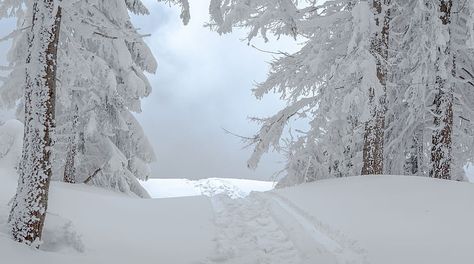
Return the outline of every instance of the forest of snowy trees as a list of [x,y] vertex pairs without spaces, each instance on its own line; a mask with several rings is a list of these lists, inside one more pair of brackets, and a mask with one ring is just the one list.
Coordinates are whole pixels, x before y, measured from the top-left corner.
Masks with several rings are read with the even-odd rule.
[[[474,45],[474,2],[458,0],[377,0],[363,1],[345,0],[327,1],[213,0],[210,9],[213,29],[220,34],[230,33],[234,28],[248,28],[248,42],[259,36],[270,42],[287,35],[301,41],[301,49],[293,54],[283,54],[272,62],[268,78],[252,90],[258,99],[272,91],[287,101],[287,106],[272,117],[260,119],[261,129],[251,142],[256,147],[248,165],[252,168],[256,167],[262,155],[271,148],[284,151],[287,158],[285,177],[279,182],[282,186],[335,177],[376,174],[415,175],[464,181],[464,167],[472,161],[473,151],[474,70],[473,65]],[[309,130],[294,130],[289,140],[282,137],[288,125],[299,118],[309,125]]]
[[[261,98],[269,93],[277,93],[287,106],[271,117],[258,119],[262,127],[249,143],[255,147],[247,167],[256,168],[262,156],[271,149],[285,153],[286,167],[279,185],[286,186],[328,178],[378,174],[413,175],[460,181],[465,180],[464,169],[474,158],[474,44],[474,2],[467,0],[339,0],[328,1],[307,0],[211,0],[209,29],[227,35],[237,28],[247,28],[247,41],[262,37],[265,41],[277,41],[282,37],[290,37],[300,44],[300,50],[294,53],[278,52],[267,78],[253,89],[255,96]],[[17,118],[23,121],[25,129],[17,192],[13,202],[9,220],[15,241],[35,245],[40,240],[47,207],[50,180],[96,185],[145,198],[149,196],[139,182],[150,177],[149,163],[155,161],[155,155],[134,113],[141,112],[141,100],[149,95],[152,88],[145,74],[157,71],[157,62],[141,35],[131,22],[130,14],[146,15],[150,12],[140,0],[5,0],[0,3],[0,18],[15,17],[18,28],[5,38],[14,43],[8,54],[9,65],[1,69],[10,72],[0,90],[1,106],[16,110]],[[188,0],[160,0],[180,6],[182,23],[188,24],[190,17]],[[291,129],[291,123],[297,120],[307,123],[308,129]]]

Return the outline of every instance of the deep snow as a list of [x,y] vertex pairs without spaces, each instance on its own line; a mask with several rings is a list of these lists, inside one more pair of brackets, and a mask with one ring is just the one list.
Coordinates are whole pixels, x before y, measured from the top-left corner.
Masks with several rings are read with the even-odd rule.
[[357,246],[366,251],[368,263],[398,264],[403,263],[457,263],[474,263],[474,184],[470,183],[440,180],[420,177],[396,176],[363,176],[323,181],[287,189],[279,190],[277,194],[287,199],[288,203],[298,208],[309,221],[323,223],[331,232],[335,232],[355,242]]
[[[211,254],[213,247],[212,240],[214,236],[213,212],[209,200],[205,197],[180,198],[147,200],[128,197],[124,195],[88,186],[57,183],[52,184],[46,227],[44,238],[47,248],[52,248],[55,252],[38,251],[12,242],[7,233],[6,222],[9,209],[7,203],[14,193],[16,184],[11,172],[1,171],[0,179],[0,263],[17,264],[48,264],[63,263],[97,264],[164,263],[189,264],[204,259]],[[72,226],[68,226],[69,221]]]
[[474,243],[474,184],[415,177],[391,176],[372,176],[327,180],[290,188],[262,193],[252,193],[247,198],[231,199],[223,193],[210,198],[203,196],[143,200],[88,186],[53,183],[43,249],[49,251],[39,251],[11,242],[5,224],[9,208],[6,204],[15,191],[15,172],[2,170],[0,174],[0,258],[7,261],[2,263],[38,263],[43,264],[70,263],[139,263],[208,264],[224,263],[231,264],[264,263],[278,264],[343,263],[405,263],[455,264],[471,263],[474,259],[472,247]]

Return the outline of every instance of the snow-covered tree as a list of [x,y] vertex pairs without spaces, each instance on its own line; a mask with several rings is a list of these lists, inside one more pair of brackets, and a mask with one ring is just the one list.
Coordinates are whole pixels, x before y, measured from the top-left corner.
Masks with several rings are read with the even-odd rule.
[[147,197],[146,191],[141,187],[136,179],[146,179],[149,175],[148,163],[154,160],[154,154],[140,126],[130,112],[140,112],[140,99],[151,93],[151,87],[142,71],[155,72],[157,63],[142,38],[132,26],[128,11],[140,14],[145,13],[145,7],[138,1],[79,1],[63,8],[68,11],[63,18],[63,29],[59,60],[61,87],[63,92],[58,99],[61,105],[58,115],[60,122],[58,139],[56,147],[57,163],[55,167],[57,176],[65,175],[63,180],[73,182],[85,182]]
[[[14,239],[19,242],[37,246],[41,238],[48,204],[48,195],[50,182],[52,175],[52,149],[55,121],[55,108],[57,53],[61,16],[61,10],[53,0],[37,0],[32,2],[31,11],[31,19],[26,39],[27,55],[22,68],[24,79],[24,133],[22,157],[19,167],[19,176],[17,192],[13,201],[9,222],[11,226]],[[8,12],[15,14],[21,13],[21,5],[12,1],[5,1],[0,6],[0,14],[4,15]]]
[[[286,184],[325,178],[364,174],[412,174],[459,180],[463,179],[462,168],[471,160],[473,147],[472,106],[472,64],[473,15],[472,4],[454,1],[402,0],[381,0],[359,1],[355,0],[317,1],[213,0],[210,5],[211,28],[222,34],[231,32],[234,27],[249,28],[248,41],[259,35],[268,41],[271,34],[277,38],[283,35],[299,38],[303,43],[301,50],[293,54],[281,53],[281,57],[272,62],[269,77],[253,90],[258,98],[272,91],[280,94],[288,106],[270,118],[258,119],[263,126],[251,143],[255,144],[255,150],[249,162],[250,167],[256,167],[262,154],[273,148],[285,151],[288,159]],[[310,128],[287,141],[284,147],[280,146],[283,132],[292,119],[302,119],[308,122]],[[456,173],[448,172],[455,167]]]
[[[386,161],[388,172],[396,174],[410,174],[457,180],[464,180],[464,167],[471,159],[473,152],[472,143],[473,129],[471,121],[473,112],[472,75],[473,33],[472,29],[474,22],[472,17],[473,11],[472,4],[441,1],[399,1],[394,2],[398,5],[398,14],[394,14],[394,40],[397,44],[393,46],[394,53],[392,63],[394,76],[389,91],[389,112]],[[448,23],[447,11],[450,15]],[[443,120],[448,121],[443,126]]]
[[[63,16],[61,27],[58,60],[58,87],[56,107],[57,122],[57,135],[54,148],[53,178],[67,182],[88,183],[146,197],[149,196],[136,179],[147,179],[150,172],[147,164],[155,160],[154,153],[140,125],[131,112],[141,112],[140,100],[152,91],[144,72],[155,73],[157,64],[142,35],[133,27],[129,14],[144,15],[150,13],[140,0],[87,0],[62,2]],[[2,104],[11,107],[15,107],[24,88],[22,81],[24,74],[21,69],[26,48],[25,43],[26,33],[21,29],[27,25],[28,9],[21,8],[31,6],[31,0],[17,0],[10,3],[17,6],[18,13],[14,14],[18,20],[18,30],[9,36],[13,39],[13,47],[9,54],[11,72],[1,90]],[[189,22],[189,4],[184,0],[167,2],[181,5],[183,23]],[[21,99],[18,109],[19,118],[23,115]]]
[[[249,41],[260,33],[266,39],[269,32],[278,37],[282,35],[297,36],[304,40],[304,46],[294,54],[287,54],[274,61],[268,78],[254,90],[256,96],[260,97],[269,92],[276,91],[288,102],[288,106],[273,117],[262,119],[262,128],[254,139],[255,150],[249,162],[250,167],[255,167],[261,155],[273,147],[279,150],[282,133],[290,118],[301,118],[307,120],[311,129],[300,135],[295,143],[303,155],[290,155],[297,160],[289,160],[289,164],[307,164],[296,167],[309,168],[315,174],[306,178],[311,180],[360,174],[363,163],[362,159],[364,124],[369,121],[375,112],[365,106],[370,105],[377,105],[383,92],[383,88],[377,75],[377,60],[378,52],[373,51],[375,32],[384,28],[384,21],[377,26],[372,6],[366,2],[338,0],[321,3],[308,1],[302,6],[298,6],[296,1],[255,1],[234,1],[212,1],[211,6],[212,27],[220,33],[230,32],[233,26],[242,26],[250,28]],[[386,7],[379,14],[384,20]]]

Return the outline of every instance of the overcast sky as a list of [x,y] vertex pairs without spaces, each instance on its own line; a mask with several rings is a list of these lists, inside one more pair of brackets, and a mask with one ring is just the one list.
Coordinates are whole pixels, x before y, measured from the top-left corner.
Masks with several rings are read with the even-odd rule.
[[[245,136],[253,135],[259,127],[247,120],[248,116],[269,116],[283,106],[276,96],[269,96],[262,101],[256,100],[250,92],[255,83],[264,80],[268,69],[268,61],[272,60],[272,56],[256,50],[243,41],[244,31],[221,37],[203,26],[209,19],[207,1],[191,1],[191,20],[189,26],[183,26],[179,18],[179,9],[150,0],[146,1],[152,16],[134,17],[135,25],[144,33],[151,33],[152,37],[146,39],[158,61],[158,73],[150,77],[154,90],[151,96],[143,102],[143,113],[138,116],[154,146],[159,160],[152,168],[156,177],[180,177],[192,178],[225,177],[269,179],[273,173],[281,169],[281,157],[275,154],[266,156],[256,171],[247,170],[246,161],[252,149],[242,149],[243,145],[240,139],[225,133],[223,128]],[[295,45],[290,41],[280,41],[271,45],[256,41],[255,45],[269,50],[289,49]]]
[[[258,129],[258,125],[247,121],[249,116],[268,116],[276,112],[282,105],[277,96],[271,95],[261,101],[256,100],[250,92],[255,83],[264,80],[268,69],[268,63],[273,57],[269,54],[263,53],[249,46],[242,40],[245,36],[244,31],[221,37],[203,26],[208,20],[208,1],[191,1],[191,20],[188,26],[183,26],[179,16],[180,8],[159,3],[155,0],[144,0],[151,12],[151,16],[133,17],[135,26],[140,28],[140,32],[153,34],[145,39],[158,61],[159,66],[156,75],[149,76],[153,89],[152,95],[143,101],[143,112],[137,116],[155,150],[158,160],[152,167],[153,178],[188,178],[193,179],[213,177],[224,177],[262,179],[266,180],[282,168],[281,157],[277,154],[271,154],[262,159],[260,167],[255,171],[247,169],[246,162],[252,149],[243,149],[243,143],[236,137],[225,133],[223,128],[244,136],[252,136]],[[295,45],[291,40],[268,44],[258,41],[252,43],[261,48],[271,50],[283,50],[294,49]],[[1,20],[0,25],[1,37],[14,27],[11,21]],[[0,62],[4,62],[7,48],[5,43],[0,44]]]

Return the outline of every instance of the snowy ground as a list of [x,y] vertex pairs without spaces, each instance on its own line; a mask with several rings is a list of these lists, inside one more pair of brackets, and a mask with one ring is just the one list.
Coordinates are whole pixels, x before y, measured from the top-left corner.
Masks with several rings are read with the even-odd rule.
[[287,189],[276,192],[278,202],[293,209],[294,215],[331,237],[344,248],[351,247],[362,251],[368,262],[389,264],[402,263],[458,263],[474,263],[474,184],[415,177],[391,176],[365,176],[325,181]]
[[168,198],[194,196],[213,196],[217,194],[225,194],[233,198],[243,198],[249,195],[251,191],[265,192],[273,189],[275,184],[274,182],[239,179],[219,178],[211,178],[200,180],[176,179],[152,179],[141,183],[153,198]]
[[[43,264],[66,263],[96,264],[166,263],[189,264],[205,258],[212,252],[213,246],[212,240],[214,236],[213,212],[208,198],[202,197],[145,200],[127,197],[123,195],[87,186],[54,183],[51,190],[49,211],[45,235],[47,249],[54,252],[37,251],[11,242],[6,232],[5,224],[8,212],[7,202],[13,194],[16,183],[4,173],[0,173],[0,263],[25,264],[36,263]],[[2,258],[9,260],[3,263]]]
[[[198,186],[199,191],[213,197],[199,196],[142,200],[89,186],[54,183],[51,190],[50,205],[44,237],[43,250],[39,251],[12,242],[7,233],[6,222],[9,208],[7,204],[15,190],[16,183],[14,170],[0,170],[0,263],[29,264],[97,263],[128,264],[132,263],[213,264],[338,264],[348,263],[421,264],[472,263],[474,259],[474,184],[453,182],[414,177],[367,176],[324,181],[281,190],[265,192],[254,192],[244,199],[247,190],[239,190],[237,181],[218,179],[196,182],[187,182],[182,186]],[[160,194],[172,197],[173,193]]]

